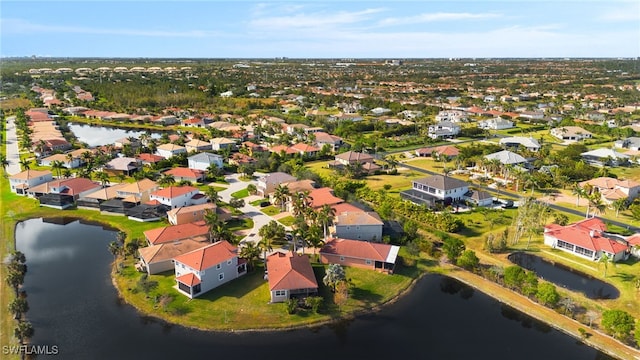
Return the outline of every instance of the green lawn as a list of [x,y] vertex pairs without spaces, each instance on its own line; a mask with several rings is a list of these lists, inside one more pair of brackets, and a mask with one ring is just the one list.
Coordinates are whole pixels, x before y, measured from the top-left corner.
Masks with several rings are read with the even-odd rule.
[[277,206],[271,205],[267,207],[261,209],[261,211],[267,215],[272,216],[279,214],[281,211],[281,210],[280,206]]
[[249,196],[249,193],[247,189],[242,189],[244,190],[240,190],[231,194],[231,197],[238,199],[244,198]]
[[229,220],[227,223],[227,228],[232,231],[244,230],[253,228],[254,224],[253,220],[250,218],[236,218]]
[[291,226],[294,224],[295,220],[296,219],[292,216],[287,216],[278,220],[282,225],[287,226]]
[[255,206],[258,206],[263,202],[268,200],[263,198],[261,199],[255,200],[249,203],[252,205]]

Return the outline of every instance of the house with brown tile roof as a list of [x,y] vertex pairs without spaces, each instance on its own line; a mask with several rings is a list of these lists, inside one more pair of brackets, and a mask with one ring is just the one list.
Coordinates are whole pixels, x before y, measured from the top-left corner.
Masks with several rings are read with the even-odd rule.
[[122,174],[128,176],[140,169],[142,166],[141,160],[135,158],[129,157],[116,157],[108,162],[104,165],[103,169],[106,173],[114,175]]
[[326,187],[315,189],[308,194],[310,200],[310,206],[314,208],[318,208],[324,205],[333,205],[338,204],[344,202],[344,200],[335,196],[333,193],[333,189]]
[[336,215],[331,231],[333,236],[339,238],[379,242],[382,240],[383,222],[377,213],[364,211],[359,211],[343,212]]
[[173,259],[178,256],[206,246],[210,244],[208,241],[201,241],[189,238],[173,242],[162,243],[140,248],[138,250],[141,268],[149,274],[149,275],[161,273],[167,271],[174,270],[174,266]]
[[343,144],[343,139],[338,136],[332,135],[322,131],[314,133],[315,139],[315,143],[318,147],[322,149],[324,145],[329,145],[332,151],[337,151]]
[[552,248],[571,253],[580,257],[595,261],[599,259],[606,254],[611,261],[625,260],[629,252],[629,245],[627,241],[617,236],[612,235],[606,232],[607,226],[600,218],[589,218],[566,226],[562,226],[557,224],[551,224],[544,227],[544,243]]
[[163,144],[158,146],[157,149],[156,154],[163,157],[163,158],[168,159],[176,155],[183,153],[187,154],[187,151],[185,147],[176,144],[168,143],[167,144]]
[[154,181],[146,178],[135,182],[127,184],[121,188],[117,189],[118,197],[123,199],[126,201],[138,203],[139,202],[147,202],[150,198],[150,194],[158,190],[160,186]]
[[293,176],[283,172],[273,172],[262,175],[258,179],[256,188],[259,195],[263,197],[267,197],[274,192],[278,185],[287,183],[297,181],[297,178]]
[[629,203],[635,199],[640,193],[640,183],[632,180],[624,180],[608,177],[600,177],[585,181],[579,183],[580,187],[584,188],[589,186],[599,192],[604,202],[608,204],[620,199],[626,199]]
[[246,274],[247,270],[246,263],[246,259],[239,259],[237,248],[226,241],[220,241],[181,255],[174,258],[174,266],[177,285],[177,290],[190,298],[194,298],[237,278]]
[[257,163],[255,159],[245,154],[239,153],[234,153],[229,159],[229,164],[232,165],[236,165],[238,166],[250,164],[254,164]]
[[142,164],[147,164],[152,165],[165,159],[163,157],[159,155],[146,153],[142,153],[137,155],[136,156],[137,159],[141,160]]
[[188,153],[189,152],[196,152],[212,150],[212,146],[210,142],[197,139],[192,139],[184,145]]
[[298,143],[291,146],[290,149],[294,150],[297,153],[303,156],[308,157],[312,157],[316,155],[321,150],[318,146],[311,145],[304,143]]
[[320,251],[320,262],[327,264],[338,264],[342,265],[375,270],[387,273],[393,273],[400,246],[379,243],[375,243],[364,241],[335,238],[327,242]]
[[291,252],[284,253],[280,252],[275,252],[268,256],[266,261],[271,303],[283,302],[291,298],[304,297],[317,294],[318,290],[318,284],[308,256]]
[[209,227],[204,221],[198,221],[196,222],[177,225],[172,225],[159,228],[155,228],[144,232],[145,239],[149,245],[153,245],[170,242],[173,242],[189,238],[198,239],[202,241],[208,241]]

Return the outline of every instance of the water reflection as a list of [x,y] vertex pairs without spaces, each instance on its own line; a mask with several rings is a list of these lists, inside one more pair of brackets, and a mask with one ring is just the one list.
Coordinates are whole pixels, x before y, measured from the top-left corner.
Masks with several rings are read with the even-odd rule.
[[[215,357],[238,358],[327,360],[374,358],[441,359],[504,359],[533,360],[559,358],[566,359],[609,359],[592,348],[576,344],[576,340],[518,312],[455,280],[439,275],[428,275],[419,280],[409,294],[378,312],[324,326],[289,331],[241,332],[208,332],[184,328],[138,314],[132,307],[117,300],[117,293],[111,283],[109,274],[112,255],[107,251],[108,243],[115,238],[115,232],[75,221],[63,226],[34,219],[22,223],[16,230],[16,247],[25,253],[29,267],[24,288],[29,296],[30,310],[27,315],[36,330],[32,343],[36,345],[57,345],[60,349],[60,359],[196,359]],[[70,262],[63,256],[55,258],[37,256],[42,247],[72,246],[78,255]]]
[[576,270],[557,263],[552,263],[530,253],[516,252],[509,255],[508,258],[511,262],[524,268],[535,272],[543,279],[570,290],[581,292],[591,299],[614,299],[620,296],[619,290],[612,285],[585,274]]
[[[130,137],[135,137],[137,138],[142,134],[147,132],[143,130],[119,129],[121,128],[99,126],[74,123],[70,123],[68,126],[75,136],[79,141],[87,144],[91,147],[106,145],[111,144],[120,139]],[[157,139],[161,138],[161,133],[157,132],[151,132],[151,137]]]

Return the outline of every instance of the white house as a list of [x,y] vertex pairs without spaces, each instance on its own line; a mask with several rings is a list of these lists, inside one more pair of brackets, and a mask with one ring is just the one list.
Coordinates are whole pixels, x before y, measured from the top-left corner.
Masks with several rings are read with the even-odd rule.
[[531,151],[535,152],[539,150],[541,146],[537,140],[531,137],[507,137],[505,138],[501,138],[499,142],[502,145],[506,147],[514,147],[516,148],[521,146]]
[[201,151],[212,150],[212,146],[210,142],[197,139],[193,139],[186,143],[185,142],[185,147],[187,152],[197,152]]
[[491,118],[493,119],[483,120],[478,122],[478,127],[482,129],[491,130],[500,130],[512,128],[514,127],[514,123],[512,121],[501,118]]
[[235,141],[227,138],[214,138],[210,140],[210,142],[212,146],[212,150],[217,151],[223,150],[226,149],[233,149],[236,143]]
[[629,203],[635,199],[640,193],[640,183],[632,180],[622,180],[609,177],[600,177],[581,182],[579,185],[583,188],[588,185],[597,190],[601,196],[602,200],[608,204],[620,199],[626,199]]
[[447,121],[443,121],[429,126],[428,131],[428,136],[434,139],[447,138],[451,138],[456,136],[461,132],[461,127],[453,122]]
[[174,260],[176,283],[178,291],[190,298],[194,298],[241,276],[247,274],[246,261],[238,258],[237,248],[226,241],[220,241],[184,254],[176,257]]
[[561,140],[566,141],[578,141],[592,138],[592,133],[580,127],[576,126],[566,126],[554,128],[550,130],[550,134],[555,137]]
[[525,158],[518,154],[507,150],[503,150],[498,152],[486,155],[484,158],[490,161],[493,160],[498,160],[501,164],[506,165],[512,165],[525,164],[528,162]]
[[223,156],[216,154],[203,152],[191,156],[187,158],[188,162],[188,166],[190,169],[194,169],[206,171],[210,165],[215,164],[215,166],[219,168],[223,168]]
[[469,190],[469,185],[467,182],[447,176],[439,175],[434,175],[427,177],[413,180],[411,189],[400,192],[401,198],[420,204],[425,204],[429,206],[434,206],[436,202],[443,202],[445,203],[463,199],[465,195]]
[[207,197],[201,194],[198,188],[187,186],[178,187],[174,186],[172,186],[156,191],[150,194],[150,201],[155,201],[173,208],[207,203]]
[[164,157],[166,159],[170,158],[178,154],[184,153],[188,153],[185,147],[179,145],[168,143],[167,144],[163,144],[158,146],[156,151],[157,155]]
[[335,237],[348,239],[372,241],[377,242],[382,241],[383,223],[378,214],[374,212],[358,211],[356,212],[345,212],[336,215],[334,222],[332,234]]
[[9,177],[11,192],[22,195],[26,195],[26,190],[31,187],[49,182],[53,180],[52,172],[48,170],[42,170],[44,171],[28,169],[16,174]]
[[606,165],[609,166],[618,166],[627,164],[629,162],[630,156],[625,154],[620,153],[612,149],[606,148],[600,148],[594,150],[588,151],[580,154],[583,159],[588,163],[593,165],[600,166]]
[[440,111],[435,117],[436,122],[440,122],[447,121],[455,123],[464,122],[462,121],[467,121],[468,119],[465,112],[452,110],[448,110],[446,111]]

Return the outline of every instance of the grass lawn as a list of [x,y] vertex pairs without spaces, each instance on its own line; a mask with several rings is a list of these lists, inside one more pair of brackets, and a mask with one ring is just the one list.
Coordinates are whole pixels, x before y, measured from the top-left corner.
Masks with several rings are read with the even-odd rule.
[[241,230],[252,229],[254,225],[254,221],[250,218],[235,218],[230,220],[226,223],[227,227],[230,231],[236,231]]
[[292,226],[295,222],[295,218],[292,216],[287,216],[278,220],[282,225],[287,226]]
[[281,210],[280,206],[277,206],[271,205],[267,207],[261,209],[262,212],[269,216],[273,216],[278,214],[282,211]]
[[249,196],[249,193],[247,189],[243,189],[241,190],[240,190],[231,194],[231,197],[238,199],[244,198]]
[[332,176],[335,172],[327,167],[328,161],[323,160],[321,161],[317,161],[305,163],[306,168],[307,167],[314,172],[323,177]]
[[397,193],[403,190],[411,188],[412,180],[423,177],[426,175],[412,171],[400,171],[395,175],[389,175],[385,174],[377,175],[370,175],[363,179],[366,183],[368,187],[374,190],[382,189],[387,184],[391,185],[390,193]]
[[261,206],[259,205],[263,202],[268,200],[263,198],[261,199],[260,199],[250,202],[251,205],[256,206]]
[[[294,315],[289,315],[283,303],[270,304],[268,282],[263,279],[263,270],[261,264],[253,271],[248,274],[214,289],[195,299],[190,300],[175,289],[175,279],[172,272],[149,276],[147,280],[157,282],[157,287],[145,294],[137,284],[142,275],[133,268],[131,260],[126,260],[127,265],[116,278],[118,286],[125,299],[146,314],[163,318],[169,321],[203,329],[222,330],[234,330],[272,328],[285,328],[329,321],[346,314],[356,311],[368,311],[372,308],[384,304],[410,285],[414,272],[410,270],[400,271],[393,275],[387,275],[368,270],[350,268],[346,268],[346,276],[354,281],[351,294],[345,304],[337,305],[333,299],[333,293],[319,280],[319,295],[325,299],[317,315],[309,310],[298,309]],[[313,264],[316,279],[321,279],[325,273],[325,265]],[[164,301],[156,301],[163,296]]]

